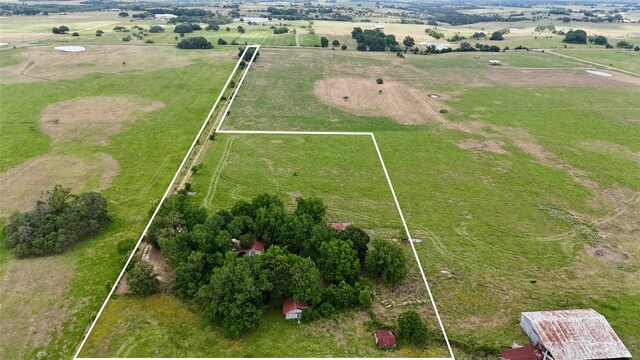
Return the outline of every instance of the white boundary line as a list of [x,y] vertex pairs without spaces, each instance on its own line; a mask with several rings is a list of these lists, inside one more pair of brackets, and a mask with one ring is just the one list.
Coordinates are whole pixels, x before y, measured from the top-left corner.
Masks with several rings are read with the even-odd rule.
[[[432,305],[434,310],[441,330],[451,357],[443,359],[456,360],[454,355],[435,302],[420,261],[405,219],[389,175],[378,145],[374,133],[370,132],[324,132],[302,131],[261,131],[239,130],[221,130],[217,133],[234,134],[261,135],[269,134],[274,135],[336,135],[359,136],[370,136],[372,140],[377,154],[388,184],[407,236],[409,240],[414,255],[429,296]],[[427,358],[430,359],[437,359],[435,358]]]
[[218,104],[220,100],[243,58],[249,46],[247,46],[238,61],[225,85],[221,91],[214,105],[208,115],[205,119],[200,129],[182,161],[173,178],[143,231],[136,245],[127,260],[115,283],[113,285],[108,295],[91,325],[88,332],[84,336],[81,343],[76,352],[73,358],[77,359],[80,352],[86,341],[90,335],[94,327],[124,274],[141,242],[144,238],[148,230],[160,209],[167,196],[168,196],[176,180],[179,176],[181,171],[188,159],[191,153],[195,147],[202,133],[206,127],[215,108]]

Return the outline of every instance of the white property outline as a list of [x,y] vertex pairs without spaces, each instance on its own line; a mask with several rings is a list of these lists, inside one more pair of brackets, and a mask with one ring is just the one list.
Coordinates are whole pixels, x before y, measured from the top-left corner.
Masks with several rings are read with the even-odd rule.
[[268,135],[323,135],[370,136],[373,143],[403,225],[429,296],[434,311],[451,357],[447,358],[425,358],[432,360],[456,360],[454,355],[431,291],[411,236],[380,150],[373,132],[341,132],[319,131],[283,131],[221,130],[222,125],[231,106],[258,52],[260,45],[250,45],[245,47],[244,51],[216,101],[204,122],[162,198],[141,235],[136,245],[98,313],[89,330],[85,335],[74,357],[76,359],[107,304],[139,246],[169,193],[207,125],[222,96],[249,48],[255,48],[253,55],[245,68],[242,76],[233,92],[216,128],[215,133],[225,134]]
[[[251,47],[256,47],[256,51],[254,51],[254,56],[260,46],[246,46],[217,99],[204,121],[200,129],[182,161],[174,176],[144,229],[136,245],[129,256],[115,283],[113,285],[108,295],[95,318],[92,322],[88,332],[85,333],[81,342],[73,358],[78,360],[78,356],[108,302],[125,272],[148,230],[181,172],[198,142],[204,130],[208,124],[212,115],[243,59],[247,51]],[[246,76],[249,66],[245,66],[243,77]]]

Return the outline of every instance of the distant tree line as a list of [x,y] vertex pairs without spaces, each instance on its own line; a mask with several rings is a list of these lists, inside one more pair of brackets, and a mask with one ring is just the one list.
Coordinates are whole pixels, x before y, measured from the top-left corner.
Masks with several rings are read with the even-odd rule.
[[[264,307],[279,308],[285,299],[290,298],[306,303],[310,306],[303,311],[303,319],[308,322],[320,317],[328,317],[341,310],[370,308],[371,299],[367,284],[359,278],[363,267],[369,275],[379,278],[390,285],[397,284],[407,273],[407,259],[401,244],[374,238],[369,247],[370,237],[361,229],[352,225],[341,231],[334,230],[323,221],[327,207],[319,198],[298,198],[294,211],[287,211],[279,197],[263,193],[249,201],[240,201],[231,208],[209,215],[205,209],[191,203],[184,191],[167,199],[149,230],[147,241],[160,248],[177,277],[172,287],[176,296],[203,306],[206,317],[222,324],[230,336],[236,337],[256,327],[261,318]],[[251,247],[254,238],[266,244],[266,251],[257,256],[239,256],[234,250]],[[324,289],[319,289],[321,274],[329,285]],[[232,239],[239,239],[238,243],[233,243]]]
[[399,51],[403,50],[397,45],[399,45],[394,34],[386,34],[380,30],[364,30],[359,27],[355,27],[351,33],[352,38],[356,40],[357,44],[356,50],[361,51],[386,51],[384,50]]
[[8,219],[8,223],[4,228],[6,247],[13,250],[17,256],[43,255],[54,253],[59,253],[74,244],[92,235],[96,234],[108,224],[111,220],[107,212],[107,200],[98,192],[87,192],[72,196],[70,189],[57,184],[52,190],[46,193],[45,199],[37,202],[35,209],[24,213],[15,213]]

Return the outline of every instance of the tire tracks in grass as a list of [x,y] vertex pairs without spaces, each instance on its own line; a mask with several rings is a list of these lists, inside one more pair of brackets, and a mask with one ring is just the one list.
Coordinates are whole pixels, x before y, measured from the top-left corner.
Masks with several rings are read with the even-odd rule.
[[219,162],[210,180],[208,190],[206,195],[203,200],[202,204],[206,209],[211,210],[213,202],[213,198],[215,195],[221,174],[227,164],[227,161],[231,151],[233,143],[238,138],[235,136],[231,136],[227,141],[221,157]]

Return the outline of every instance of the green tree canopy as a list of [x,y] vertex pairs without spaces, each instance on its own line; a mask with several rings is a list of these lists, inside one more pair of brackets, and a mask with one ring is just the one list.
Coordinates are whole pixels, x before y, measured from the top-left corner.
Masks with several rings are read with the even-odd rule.
[[150,295],[157,292],[159,288],[159,280],[157,279],[157,275],[154,271],[153,265],[146,261],[138,260],[132,268],[127,271],[127,284],[134,294],[143,295]]
[[428,334],[426,326],[423,322],[418,313],[414,311],[408,311],[401,314],[398,319],[399,336],[402,338],[415,345],[424,345],[428,338]]
[[583,30],[578,30],[580,29],[576,30],[569,30],[565,35],[565,39],[564,37],[563,42],[567,43],[576,44],[586,44],[587,42],[587,33]]
[[357,277],[358,272],[360,268],[360,263],[358,259],[357,253],[353,248],[351,241],[346,241],[334,239],[329,242],[322,243],[320,246],[320,254],[318,260],[318,264],[328,282],[337,283],[343,281],[350,283],[354,283]]
[[371,242],[372,248],[368,250],[365,260],[365,267],[368,272],[376,276],[381,276],[388,284],[397,284],[407,274],[407,260],[402,246],[393,242],[376,238]]
[[353,247],[356,251],[361,264],[364,264],[365,258],[367,251],[370,238],[363,230],[358,227],[354,225],[350,225],[349,227],[338,233],[338,237],[343,240],[349,240],[353,243]]

